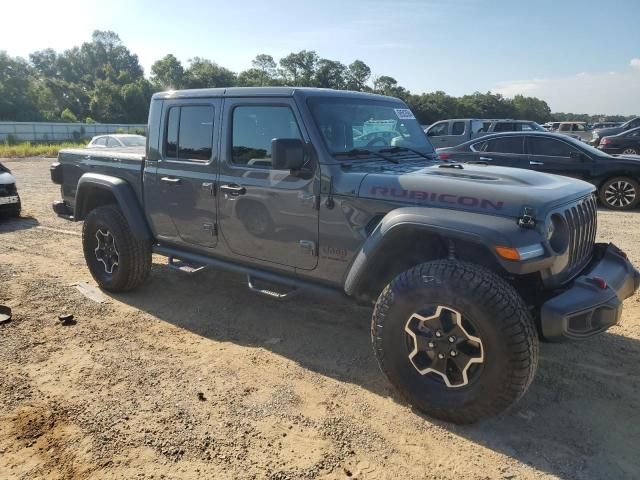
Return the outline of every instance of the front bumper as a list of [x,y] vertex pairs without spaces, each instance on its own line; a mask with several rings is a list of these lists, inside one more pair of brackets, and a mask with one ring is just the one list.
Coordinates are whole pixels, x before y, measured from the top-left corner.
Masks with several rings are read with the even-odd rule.
[[622,311],[622,301],[633,295],[640,285],[640,274],[622,252],[612,244],[596,244],[594,251],[595,261],[563,291],[543,304],[540,311],[541,329],[545,340],[557,341],[583,339],[602,332],[619,322]]

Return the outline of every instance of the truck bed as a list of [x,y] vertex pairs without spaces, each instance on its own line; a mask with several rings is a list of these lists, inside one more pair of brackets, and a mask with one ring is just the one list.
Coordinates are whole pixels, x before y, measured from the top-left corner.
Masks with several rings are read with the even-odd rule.
[[62,190],[63,198],[70,206],[74,206],[76,190],[79,178],[85,173],[96,173],[116,176],[128,182],[134,190],[138,199],[142,201],[142,172],[144,164],[145,151],[143,147],[139,148],[115,149],[66,149],[59,151],[58,160],[62,167],[64,181]]

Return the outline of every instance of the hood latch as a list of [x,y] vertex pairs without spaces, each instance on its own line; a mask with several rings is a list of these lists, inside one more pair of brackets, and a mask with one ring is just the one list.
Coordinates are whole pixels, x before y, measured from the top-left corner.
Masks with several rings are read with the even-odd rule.
[[522,228],[532,229],[535,228],[536,222],[533,209],[530,207],[523,207],[522,213],[518,220],[518,225]]

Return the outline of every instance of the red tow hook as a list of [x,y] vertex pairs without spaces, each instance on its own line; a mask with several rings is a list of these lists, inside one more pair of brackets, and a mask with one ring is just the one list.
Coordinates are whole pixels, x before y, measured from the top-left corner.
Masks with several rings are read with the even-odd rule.
[[607,289],[608,285],[605,279],[599,276],[594,276],[589,279],[594,283],[601,289]]

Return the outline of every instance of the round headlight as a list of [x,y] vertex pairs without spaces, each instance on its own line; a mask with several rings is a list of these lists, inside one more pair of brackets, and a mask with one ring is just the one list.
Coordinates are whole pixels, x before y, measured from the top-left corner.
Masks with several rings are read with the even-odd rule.
[[569,229],[564,217],[556,213],[551,216],[549,224],[547,228],[547,239],[552,250],[557,254],[561,254],[565,252],[569,243]]

